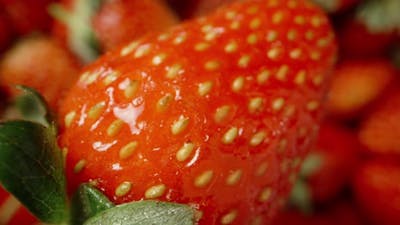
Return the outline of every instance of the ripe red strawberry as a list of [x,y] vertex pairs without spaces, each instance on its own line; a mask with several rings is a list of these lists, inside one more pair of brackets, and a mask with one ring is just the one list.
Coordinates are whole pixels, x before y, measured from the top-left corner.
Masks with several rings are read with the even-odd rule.
[[319,5],[328,12],[331,13],[335,13],[341,11],[346,10],[356,5],[361,1],[359,0],[312,0]]
[[385,225],[395,225],[400,224],[400,220],[399,216],[400,210],[399,204],[400,194],[400,165],[398,159],[388,161],[382,160],[368,161],[358,170],[354,179],[354,185],[353,190],[356,196],[358,202],[358,206],[363,210],[365,217],[370,219],[374,224]]
[[306,159],[303,165],[304,171],[303,175],[310,189],[312,200],[318,203],[325,203],[337,197],[338,195],[351,180],[355,169],[358,163],[358,155],[360,148],[356,135],[354,132],[338,124],[330,122],[324,122],[321,127],[315,150],[311,151],[310,155]]
[[17,199],[16,199],[8,193],[2,188],[0,188],[0,224],[5,225],[33,225],[38,223],[37,219],[29,213],[27,209],[22,206]]
[[286,198],[303,157],[310,147],[316,134],[321,111],[319,106],[324,95],[326,74],[334,62],[335,45],[334,37],[327,18],[319,8],[304,0],[286,2],[270,0],[250,0],[232,5],[207,17],[182,24],[162,34],[149,35],[107,55],[88,67],[61,107],[61,116],[64,124],[59,138],[61,147],[67,150],[66,167],[70,190],[75,189],[79,183],[91,181],[115,203],[129,202],[134,200],[151,199],[187,203],[202,212],[199,224],[266,224]]
[[30,33],[36,31],[48,31],[52,23],[52,20],[47,10],[49,4],[57,0],[0,0],[0,5],[8,15],[10,19],[12,26],[17,33],[22,35]]
[[349,118],[358,115],[363,109],[380,96],[385,89],[393,80],[395,76],[395,69],[389,60],[383,59],[373,59],[345,60],[337,66],[332,77],[328,98],[327,107],[329,114],[340,117]]
[[13,84],[21,84],[35,88],[43,95],[53,109],[57,108],[59,100],[63,97],[65,92],[76,80],[79,74],[79,66],[69,52],[60,46],[53,40],[45,37],[37,37],[22,40],[13,48],[6,52],[3,59],[0,64],[0,71],[2,84],[10,85]]
[[52,9],[53,14],[58,18],[58,23],[55,24],[54,31],[55,36],[63,42],[77,55],[86,62],[96,59],[99,53],[105,52],[127,43],[149,32],[158,32],[162,31],[178,22],[178,18],[170,8],[161,0],[124,0],[104,1],[100,4],[96,1],[74,0],[65,0],[62,5],[55,5]]
[[366,147],[368,151],[377,154],[384,154],[382,155],[393,154],[400,155],[400,92],[397,85],[394,90],[389,91],[380,99],[378,104],[372,108],[372,110],[368,116],[362,121],[358,136],[361,143]]

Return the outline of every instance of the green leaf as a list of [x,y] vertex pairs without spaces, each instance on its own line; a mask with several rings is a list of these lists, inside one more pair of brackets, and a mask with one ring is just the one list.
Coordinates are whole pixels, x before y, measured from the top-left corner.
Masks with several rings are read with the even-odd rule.
[[18,85],[14,87],[11,87],[10,91],[11,91],[13,97],[8,104],[6,109],[2,116],[3,119],[8,120],[18,120],[16,119],[26,120],[39,123],[46,127],[50,126],[53,122],[53,118],[49,108],[46,102],[42,96],[35,90],[29,87]]
[[94,216],[100,212],[108,209],[114,207],[114,204],[105,196],[98,190],[90,184],[82,184],[78,189],[74,195],[72,199],[71,210],[71,225],[81,225],[88,219]]
[[22,203],[36,216],[42,221],[48,223],[60,223],[67,220],[67,210],[64,173],[63,168],[63,161],[62,154],[56,144],[56,132],[54,126],[46,127],[40,124],[29,121],[12,121],[0,124],[0,181],[4,188],[11,193]]
[[400,30],[400,0],[367,0],[361,4],[356,13],[356,18],[364,24],[365,24],[368,29],[371,33],[388,33],[397,31],[398,33]]
[[88,220],[84,225],[195,225],[195,210],[187,205],[172,203],[153,201],[139,201],[136,202],[120,205],[102,212]]
[[92,27],[92,18],[100,6],[103,0],[78,0],[74,2],[73,9],[70,11],[66,10],[61,4],[56,3],[50,5],[49,10],[50,14],[55,18],[66,26],[68,34],[68,43],[70,48],[84,63],[88,63],[96,59],[100,54],[99,44],[96,37]]

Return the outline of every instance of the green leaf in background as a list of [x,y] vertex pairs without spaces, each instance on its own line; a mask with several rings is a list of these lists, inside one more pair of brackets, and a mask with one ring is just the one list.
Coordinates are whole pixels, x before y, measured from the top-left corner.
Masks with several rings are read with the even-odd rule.
[[123,204],[99,213],[98,215],[88,220],[84,225],[195,225],[195,210],[187,205],[173,203],[153,201],[139,201],[137,202]]
[[12,121],[0,124],[0,181],[4,188],[11,193],[37,217],[43,222],[60,224],[67,220],[67,209],[65,189],[65,181],[63,167],[63,160],[61,150],[59,150],[56,144],[56,132],[54,126],[46,127],[40,124],[29,121]]
[[74,195],[72,199],[71,210],[71,225],[81,225],[88,219],[94,216],[100,212],[108,209],[114,207],[114,204],[108,200],[109,199],[105,196],[98,190],[90,184],[82,184],[78,189]]

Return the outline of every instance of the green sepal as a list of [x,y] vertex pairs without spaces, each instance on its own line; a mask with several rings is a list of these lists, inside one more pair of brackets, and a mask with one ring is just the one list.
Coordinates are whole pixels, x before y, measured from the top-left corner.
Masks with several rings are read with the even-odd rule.
[[88,220],[84,225],[154,225],[195,225],[195,210],[187,205],[174,203],[154,201],[139,201],[120,205],[102,212]]
[[307,182],[300,178],[298,179],[297,179],[293,187],[289,197],[289,202],[288,202],[291,207],[294,207],[299,210],[303,213],[306,214],[310,214],[313,212],[313,208],[311,192],[308,185],[307,186]]
[[65,222],[68,218],[65,185],[65,180],[63,168],[63,159],[61,151],[58,148],[56,142],[56,128],[53,126],[46,127],[40,124],[29,121],[11,121],[0,124],[0,182],[5,189],[12,194],[39,219],[44,222],[58,224]]
[[364,24],[371,33],[383,33],[400,32],[400,0],[367,0],[362,3],[357,10],[356,14],[356,18]]
[[57,20],[65,25],[67,29],[67,41],[69,46],[73,53],[77,55],[84,63],[89,63],[96,59],[100,54],[100,48],[99,44],[92,27],[92,17],[97,11],[101,4],[103,0],[75,0],[73,6],[72,11],[69,11],[62,6],[61,4],[57,3],[51,4],[49,8],[49,13]]
[[82,225],[88,219],[94,216],[100,212],[114,207],[114,204],[96,188],[89,184],[83,184],[79,186],[79,187],[72,198],[71,209],[71,225]]

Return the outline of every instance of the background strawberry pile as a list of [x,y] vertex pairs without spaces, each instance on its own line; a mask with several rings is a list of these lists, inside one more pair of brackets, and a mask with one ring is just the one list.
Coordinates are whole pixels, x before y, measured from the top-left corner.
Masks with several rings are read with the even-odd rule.
[[[400,51],[400,0],[314,0],[330,14],[331,21],[335,28],[340,49],[337,65],[332,75],[330,90],[326,99],[326,113],[317,144],[305,161],[299,178],[287,207],[276,220],[275,225],[315,224],[322,225],[336,224],[351,225],[396,225],[400,224],[400,85],[399,79]],[[165,29],[181,21],[204,15],[235,0],[175,0],[161,1],[125,0],[103,1],[102,5],[99,0],[0,0],[0,75],[1,85],[24,84],[33,87],[41,92],[55,112],[66,90],[74,83],[82,67],[102,54],[144,34]],[[0,224],[34,224],[36,220],[20,207],[19,203],[3,191],[0,191]],[[2,91],[2,105],[7,103],[7,91]]]

